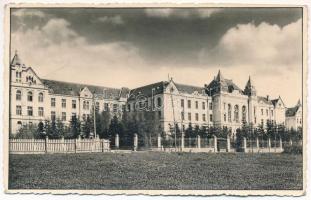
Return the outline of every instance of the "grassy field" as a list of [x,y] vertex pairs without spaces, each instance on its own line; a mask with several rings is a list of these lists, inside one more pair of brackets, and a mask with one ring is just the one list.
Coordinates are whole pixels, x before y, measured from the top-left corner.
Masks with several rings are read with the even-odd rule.
[[248,189],[265,189],[269,190],[276,189],[302,189],[303,182],[302,165],[302,155],[276,154],[217,154],[195,153],[169,153],[147,152],[138,152],[125,154],[107,153],[77,154],[26,155],[10,155],[9,188],[14,189],[128,189],[201,189],[205,190],[220,189],[235,189],[239,190]]

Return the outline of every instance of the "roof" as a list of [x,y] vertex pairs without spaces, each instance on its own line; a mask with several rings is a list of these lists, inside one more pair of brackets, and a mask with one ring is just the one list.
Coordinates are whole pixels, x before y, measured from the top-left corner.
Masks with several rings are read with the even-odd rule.
[[294,106],[296,107],[288,108],[286,111],[286,117],[290,117],[295,116],[299,108],[299,106]]
[[257,96],[257,100],[258,102],[262,101],[264,103],[269,105],[273,105],[272,101],[267,99],[267,97]]
[[53,80],[41,79],[44,85],[45,85],[55,94],[70,95],[79,96],[81,91],[86,87],[93,93],[98,97],[102,97],[106,99],[118,99],[121,97],[126,97],[126,92],[130,90],[126,88],[119,89],[106,87],[84,84],[80,84]]
[[133,89],[130,91],[130,95],[129,99],[131,100],[136,98],[138,96],[143,95],[147,97],[154,95],[163,93],[165,88],[169,83],[170,82],[165,81],[162,81],[158,82],[144,86]]
[[[131,100],[140,95],[143,95],[147,97],[151,97],[150,96],[164,93],[164,91],[169,82],[165,81],[160,81],[162,82],[158,82],[144,86],[137,88],[131,90],[129,99]],[[196,90],[198,93],[202,93],[203,87],[194,86],[190,85],[181,84],[173,82],[180,93],[193,94]]]
[[16,64],[21,65],[22,64],[21,60],[18,55],[16,50],[15,53],[15,54],[11,62],[11,65],[18,65]]
[[202,90],[204,90],[204,87],[201,87],[188,85],[176,83],[175,84],[179,92],[183,93],[192,94],[196,91],[199,93],[202,93]]

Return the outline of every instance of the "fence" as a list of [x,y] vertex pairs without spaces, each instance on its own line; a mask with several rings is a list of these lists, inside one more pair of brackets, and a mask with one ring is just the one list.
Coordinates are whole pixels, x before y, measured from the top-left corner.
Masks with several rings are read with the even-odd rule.
[[101,139],[98,138],[94,139],[51,139],[45,138],[47,139],[9,139],[9,152],[12,154],[33,154],[56,153],[77,153],[98,152],[105,152],[110,151],[110,144],[109,140]]

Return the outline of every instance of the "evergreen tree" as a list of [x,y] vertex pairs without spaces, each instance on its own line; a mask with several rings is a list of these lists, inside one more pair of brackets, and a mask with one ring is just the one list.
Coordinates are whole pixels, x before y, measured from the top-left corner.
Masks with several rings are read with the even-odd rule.
[[41,120],[38,124],[37,131],[37,137],[36,138],[40,139],[44,139],[45,138],[44,125],[42,121]]
[[188,127],[185,132],[185,138],[189,138],[192,137],[193,133],[193,128],[191,123],[189,123]]
[[79,119],[75,116],[73,116],[70,122],[70,137],[73,138],[78,138],[78,137],[80,134],[81,130],[80,128],[81,124]]

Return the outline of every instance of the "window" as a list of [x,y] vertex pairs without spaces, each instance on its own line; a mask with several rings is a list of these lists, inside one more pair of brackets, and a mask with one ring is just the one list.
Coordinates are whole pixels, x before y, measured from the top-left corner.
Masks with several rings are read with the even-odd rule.
[[122,111],[125,112],[126,110],[126,106],[124,105],[122,105]]
[[212,110],[212,102],[210,102],[209,105],[209,110]]
[[21,82],[21,72],[16,72],[16,82]]
[[188,100],[188,108],[191,108],[191,100]]
[[21,92],[22,91],[18,90],[16,92],[16,100],[21,100]]
[[264,120],[262,118],[261,120],[261,126],[265,125],[264,124]]
[[20,121],[18,121],[17,124],[18,129],[20,129],[22,126],[22,122]]
[[27,110],[28,116],[33,116],[33,107],[29,106],[28,105]]
[[76,100],[72,100],[72,109],[76,109]]
[[234,107],[234,120],[237,124],[239,121],[239,107],[240,106],[236,105]]
[[224,122],[226,122],[226,113],[224,113]]
[[16,106],[16,115],[22,115],[22,107],[20,106]]
[[95,105],[95,110],[98,111],[99,111],[100,107],[99,102],[96,102]]
[[86,119],[86,114],[83,114],[82,117],[83,121],[87,120]]
[[231,104],[228,104],[228,122],[231,122],[231,116],[232,110],[231,112],[232,107],[231,109]]
[[202,114],[202,120],[205,121],[206,121],[206,115],[204,114]]
[[184,120],[184,112],[181,112],[181,120]]
[[195,108],[198,109],[198,101],[195,101]]
[[55,107],[56,103],[56,99],[55,98],[51,98],[51,107]]
[[118,104],[113,104],[113,112],[117,112],[118,110]]
[[129,103],[127,106],[128,108],[129,113],[131,110],[131,105]]
[[268,116],[268,109],[266,109],[266,116]]
[[254,118],[254,122],[256,125],[257,121],[257,118],[255,116]]
[[191,113],[188,113],[188,120],[191,121]]
[[246,106],[242,106],[242,121],[245,122],[246,122]]
[[56,117],[55,111],[51,111],[51,120],[54,121],[55,121]]
[[157,105],[158,107],[162,106],[162,101],[160,97],[158,97],[157,100]]
[[62,108],[66,108],[66,99],[62,99]]
[[271,110],[271,115],[273,118],[273,110]]
[[109,104],[108,103],[104,103],[104,110],[107,111],[109,110]]
[[43,102],[44,98],[43,97],[43,93],[40,92],[38,95],[38,102]]
[[195,120],[198,121],[199,121],[199,114],[197,113],[195,113]]
[[27,100],[31,102],[33,101],[33,94],[30,90],[27,94]]
[[213,116],[214,115],[210,114],[210,122],[214,121],[213,120]]
[[205,102],[202,102],[202,109],[205,110]]
[[254,116],[256,116],[256,107],[254,107]]
[[158,111],[158,118],[161,119],[161,111]]
[[39,107],[38,110],[38,116],[43,117],[44,115],[44,108],[43,107]]
[[89,101],[83,101],[83,109],[89,110]]
[[261,109],[261,115],[263,115],[263,109]]
[[181,99],[181,107],[184,108],[184,99]]
[[66,112],[62,112],[62,121],[66,121]]

